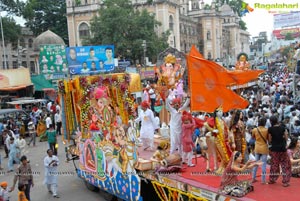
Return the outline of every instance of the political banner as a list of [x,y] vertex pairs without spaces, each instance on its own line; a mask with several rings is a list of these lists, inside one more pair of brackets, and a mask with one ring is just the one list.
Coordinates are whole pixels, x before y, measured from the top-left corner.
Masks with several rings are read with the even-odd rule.
[[107,72],[111,72],[115,69],[114,56],[114,46],[112,45],[104,45],[102,46],[90,46],[74,47],[70,47],[66,49],[67,54],[66,55],[70,74],[73,75],[90,75],[102,73]]
[[63,45],[45,44],[47,45],[40,45],[40,55],[39,59],[40,73],[45,75],[46,80],[47,79],[58,79],[63,78],[67,76],[68,72],[66,57],[66,53],[65,46]]

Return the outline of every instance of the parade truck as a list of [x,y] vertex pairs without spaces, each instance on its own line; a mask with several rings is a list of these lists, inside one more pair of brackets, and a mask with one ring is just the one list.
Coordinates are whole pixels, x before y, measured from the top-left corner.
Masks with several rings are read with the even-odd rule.
[[[66,149],[69,161],[73,161],[78,177],[82,178],[87,188],[93,191],[99,189],[107,192],[112,195],[114,199],[130,200],[134,201],[145,200],[165,200],[166,195],[179,196],[187,199],[184,200],[207,200],[188,192],[186,181],[179,181],[173,177],[177,174],[170,175],[164,174],[157,175],[153,169],[153,163],[149,160],[152,153],[140,149],[138,140],[139,134],[137,127],[133,121],[137,116],[137,110],[132,93],[141,90],[141,82],[138,74],[106,74],[102,75],[84,76],[74,78],[71,80],[62,80],[58,82],[58,87],[62,112],[63,128],[65,140],[70,142]],[[167,194],[162,197],[161,192]]]
[[[137,159],[137,151],[136,142],[137,134],[127,123],[136,116],[136,105],[133,97],[131,93],[136,92],[141,90],[141,82],[138,74],[104,74],[106,75],[83,76],[74,78],[71,80],[61,80],[58,84],[59,92],[62,108],[64,137],[70,141],[74,140],[75,144],[66,148],[66,151],[72,155],[68,159],[73,161],[76,169],[77,175],[85,181],[88,188],[94,190],[98,188],[118,197],[124,200],[142,200],[141,193],[141,180],[135,169],[135,163]],[[75,162],[76,158],[80,160]]]

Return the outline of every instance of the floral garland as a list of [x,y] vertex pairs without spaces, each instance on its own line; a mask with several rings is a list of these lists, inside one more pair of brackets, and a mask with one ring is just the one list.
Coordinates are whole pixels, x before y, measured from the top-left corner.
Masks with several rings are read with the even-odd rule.
[[186,200],[184,197],[188,198],[188,200],[203,201],[208,201],[208,200],[204,198],[198,197],[190,193],[183,191],[179,190],[179,189],[168,186],[164,184],[162,184],[156,181],[151,181],[152,184],[156,193],[160,199],[162,201],[167,201],[182,200]]

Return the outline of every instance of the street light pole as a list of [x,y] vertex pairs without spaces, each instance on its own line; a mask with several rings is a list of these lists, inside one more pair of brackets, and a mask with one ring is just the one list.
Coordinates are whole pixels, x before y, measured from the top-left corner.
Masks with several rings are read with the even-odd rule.
[[144,59],[143,57],[144,60],[144,64],[146,68],[146,40],[143,40],[142,46],[143,48],[144,56],[143,54]]
[[0,21],[1,29],[2,43],[4,57],[3,55],[4,67],[4,69],[7,69],[6,53],[5,42],[3,30],[2,18],[1,13],[0,11]]

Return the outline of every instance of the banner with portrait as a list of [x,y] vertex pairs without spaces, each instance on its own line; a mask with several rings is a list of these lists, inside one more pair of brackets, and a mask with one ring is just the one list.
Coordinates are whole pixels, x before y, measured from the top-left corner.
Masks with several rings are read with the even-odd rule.
[[104,45],[102,46],[90,46],[72,47],[66,48],[67,61],[69,69],[70,74],[73,75],[91,75],[108,72],[112,72],[115,68],[114,57],[114,46],[112,45]]
[[48,44],[44,45],[40,45],[40,55],[39,59],[40,73],[44,74],[45,78],[49,80],[49,79],[53,80],[54,79],[62,79],[66,77],[68,73],[68,71],[66,59],[66,55],[65,46],[63,45],[51,44]]

